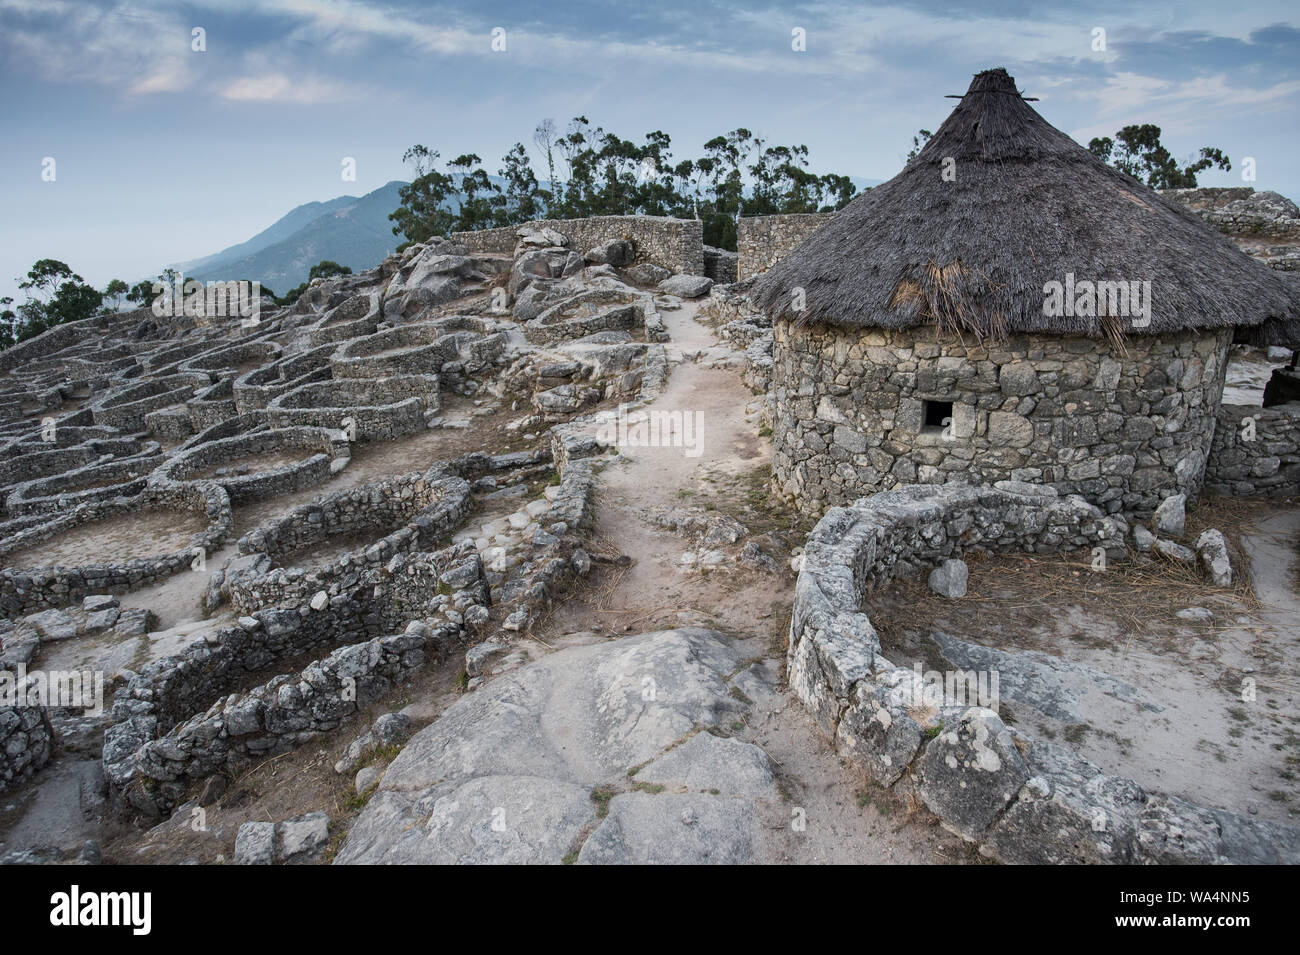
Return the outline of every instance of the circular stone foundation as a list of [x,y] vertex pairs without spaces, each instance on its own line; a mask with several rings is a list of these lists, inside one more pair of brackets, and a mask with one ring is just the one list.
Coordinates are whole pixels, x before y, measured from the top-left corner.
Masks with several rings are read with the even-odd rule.
[[77,602],[89,594],[126,592],[151,584],[191,567],[200,567],[231,533],[232,521],[230,502],[225,490],[214,484],[178,485],[161,490],[149,489],[134,499],[119,498],[85,505],[16,530],[0,542],[0,615],[11,617]]
[[[1108,774],[1059,743],[1030,737],[1004,722],[992,707],[969,701],[969,693],[934,692],[919,669],[909,670],[886,659],[865,607],[872,591],[898,576],[923,572],[967,551],[1053,553],[1077,550],[1121,556],[1126,524],[1077,496],[1059,496],[1052,488],[1006,480],[993,486],[908,486],[829,509],[810,534],[796,585],[787,662],[789,686],[845,761],[880,785],[913,794],[951,830],[1003,862],[1025,864],[1293,863],[1300,857],[1300,834],[1283,826],[1143,790],[1134,780]],[[969,689],[975,670],[958,674]]]
[[335,379],[302,385],[273,399],[266,409],[267,422],[277,428],[308,426],[344,430],[354,441],[381,441],[419,432],[425,427],[425,415],[440,409],[439,378],[433,375],[406,375],[401,377],[368,379],[358,378]]
[[138,432],[145,428],[145,417],[149,412],[186,401],[194,395],[196,389],[209,386],[212,380],[206,373],[193,372],[166,376],[111,391],[92,403],[95,424],[112,426],[126,432]]
[[282,352],[281,346],[268,341],[248,341],[240,343],[215,347],[209,351],[203,352],[184,362],[183,367],[187,370],[193,369],[208,372],[234,372],[238,375],[263,367],[279,358]]
[[321,321],[309,331],[309,341],[314,346],[342,342],[357,337],[373,334],[381,318],[378,293],[362,293],[354,296],[325,314]]
[[455,360],[457,356],[456,342],[445,337],[441,329],[429,323],[417,323],[380,331],[342,344],[330,359],[331,370],[335,378],[378,378],[395,375],[418,374],[436,374],[444,363]]
[[150,482],[159,485],[175,482],[212,481],[224,487],[233,502],[287,493],[323,483],[345,466],[350,458],[350,445],[342,431],[313,427],[292,427],[259,431],[200,444],[174,456],[154,472]]
[[5,500],[6,508],[11,514],[46,513],[120,497],[129,497],[138,494],[144,489],[147,477],[162,459],[161,455],[143,456],[75,469],[56,476],[41,478],[18,485]]
[[332,345],[324,345],[299,355],[284,359],[240,376],[233,382],[233,396],[238,413],[244,414],[265,409],[272,399],[301,385],[330,379],[329,357],[335,349]]
[[424,475],[419,472],[326,495],[264,523],[238,541],[240,555],[227,565],[221,589],[235,607],[247,613],[270,604],[284,604],[305,600],[325,590],[334,595],[360,581],[360,571],[380,566],[399,553],[431,549],[460,526],[473,504],[467,480],[432,471]]

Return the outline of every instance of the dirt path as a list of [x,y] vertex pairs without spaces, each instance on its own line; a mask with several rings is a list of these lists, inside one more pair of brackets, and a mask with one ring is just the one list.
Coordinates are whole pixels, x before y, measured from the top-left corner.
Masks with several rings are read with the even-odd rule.
[[[740,356],[718,345],[711,329],[695,320],[695,302],[664,316],[672,340],[666,349],[673,365],[665,391],[647,410],[694,412],[701,424],[702,451],[694,458],[677,448],[621,448],[617,461],[602,472],[595,508],[595,537],[605,552],[631,558],[630,566],[601,565],[585,589],[571,596],[534,630],[549,646],[563,646],[579,631],[610,637],[690,624],[718,629],[741,642],[750,656],[765,659],[777,680],[783,679],[785,645],[795,577],[786,564],[777,573],[747,568],[735,559],[740,545],[728,547],[728,561],[708,572],[682,567],[681,556],[695,548],[691,539],[648,522],[654,513],[694,505],[731,514],[752,530],[789,529],[797,517],[773,510],[765,489],[771,455],[769,440],[761,436],[752,396],[734,367]],[[766,861],[804,863],[919,863],[967,861],[970,854],[957,840],[844,767],[794,697],[781,685],[780,691],[756,702],[757,718],[736,735],[759,744],[779,766],[792,803],[807,811],[807,829]]]

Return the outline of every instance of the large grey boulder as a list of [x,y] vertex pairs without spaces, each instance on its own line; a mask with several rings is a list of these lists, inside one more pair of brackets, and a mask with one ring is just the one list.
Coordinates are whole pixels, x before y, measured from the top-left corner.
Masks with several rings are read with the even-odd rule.
[[119,607],[119,599],[115,596],[107,594],[95,594],[84,597],[82,603],[82,609],[88,613],[103,611],[107,609]]
[[594,265],[605,265],[617,267],[629,264],[635,259],[635,250],[630,241],[623,239],[614,239],[606,242],[586,252],[583,257],[586,263]]
[[329,845],[329,818],[326,813],[317,811],[308,813],[277,823],[252,821],[242,824],[237,833],[233,861],[238,865],[309,864],[320,861]]
[[642,262],[624,269],[620,273],[621,277],[632,284],[640,286],[656,286],[673,274],[667,269],[649,262]]
[[693,628],[647,633],[617,641],[566,648],[492,681],[454,703],[437,721],[414,735],[391,765],[339,850],[338,863],[535,863],[655,861],[743,861],[752,857],[759,831],[754,822],[762,807],[779,804],[769,759],[753,745],[721,737],[750,707],[731,693],[731,677],[743,671],[744,655],[718,632]]
[[274,823],[253,821],[242,824],[237,833],[234,851],[234,864],[239,865],[270,865],[274,862],[275,828]]
[[507,287],[510,295],[517,295],[536,279],[555,279],[569,273],[567,269],[571,255],[581,266],[581,260],[576,255],[557,248],[528,250],[516,258],[511,268]]
[[916,764],[920,794],[925,804],[941,818],[946,826],[965,838],[979,838],[1011,802],[1031,775],[1007,728],[991,710],[971,706],[953,726],[944,728],[927,746]]
[[42,642],[51,642],[69,639],[77,636],[77,623],[70,615],[61,610],[51,609],[34,614],[25,618],[24,623],[36,631]]
[[523,251],[531,248],[564,247],[568,245],[568,237],[549,227],[533,225],[525,225],[516,232],[517,239],[516,250],[517,255]]
[[319,861],[329,844],[329,818],[326,813],[317,811],[301,815],[280,823],[277,829],[277,861],[286,864],[306,864]]
[[1021,789],[1017,799],[992,828],[986,842],[1005,862],[1042,865],[1079,864],[1132,864],[1137,860],[1137,816],[1148,797],[1132,779],[1108,776],[1068,748],[1040,741],[1033,743],[1027,763],[1034,774]]
[[658,286],[658,290],[665,294],[690,299],[697,298],[708,293],[713,284],[712,280],[703,276],[684,274],[679,274],[661,281]]

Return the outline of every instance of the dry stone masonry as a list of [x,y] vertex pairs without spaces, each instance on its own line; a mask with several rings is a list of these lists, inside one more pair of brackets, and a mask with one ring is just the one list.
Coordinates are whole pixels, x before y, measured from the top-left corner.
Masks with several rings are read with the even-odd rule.
[[976,344],[950,336],[894,330],[848,331],[781,321],[775,328],[774,474],[781,490],[812,511],[880,490],[908,484],[985,483],[1008,479],[1049,485],[1066,494],[1078,493],[1109,512],[1152,510],[1166,494],[1198,492],[1214,433],[1227,356],[1228,335],[1183,334],[1135,339],[1122,354],[1103,340],[1019,335],[1000,343]]
[[737,227],[737,242],[738,252],[737,279],[743,281],[764,272],[802,244],[812,233],[834,218],[835,213],[808,213],[745,217],[740,218]]
[[1130,864],[1294,864],[1300,860],[1300,830],[1194,805],[1175,797],[1147,792],[1131,780],[1107,775],[1061,744],[1026,737],[983,706],[929,704],[921,676],[884,658],[866,606],[871,590],[900,575],[924,572],[973,549],[1047,554],[1098,546],[1115,556],[1122,550],[1126,526],[1077,496],[1061,497],[1049,488],[1005,481],[995,487],[910,487],[884,492],[827,512],[809,538],[798,579],[787,660],[790,686],[840,753],[878,785],[912,791],[954,832],[1003,861],[1034,864],[1089,863]]
[[[660,308],[679,307],[680,299],[657,287],[673,274],[652,259],[702,271],[698,224],[669,220],[612,231],[609,223],[511,230],[520,255],[480,253],[449,239],[418,245],[366,272],[314,282],[292,307],[267,303],[252,325],[198,315],[158,318],[145,309],[60,327],[1,354],[0,560],[17,555],[0,573],[0,666],[37,668],[55,643],[92,639],[140,648],[159,621],[145,609],[123,610],[112,595],[158,586],[180,572],[198,573],[207,586],[192,613],[211,615],[215,624],[170,656],[113,664],[122,682],[108,686],[112,704],[103,716],[49,719],[40,706],[0,709],[0,786],[18,785],[47,763],[67,732],[86,745],[100,733],[110,805],[123,816],[153,821],[182,806],[207,782],[346,726],[361,707],[405,684],[425,664],[479,645],[504,645],[528,629],[593,563],[585,547],[602,445],[561,437],[571,418],[619,402],[648,400],[667,379]],[[172,515],[203,528],[178,547],[107,563],[94,559],[96,534],[130,535],[131,518]],[[422,469],[359,483],[345,476],[358,443],[379,447],[428,434],[430,454]],[[499,410],[516,415],[503,432],[520,450],[439,455],[437,435],[484,422]],[[243,524],[246,508],[341,481],[345,484],[259,523]],[[520,496],[517,512],[465,527],[471,512]],[[39,565],[46,545],[76,554],[83,539],[87,560]],[[502,308],[492,293],[514,276],[516,288]],[[698,276],[678,293],[703,294],[710,280]]]

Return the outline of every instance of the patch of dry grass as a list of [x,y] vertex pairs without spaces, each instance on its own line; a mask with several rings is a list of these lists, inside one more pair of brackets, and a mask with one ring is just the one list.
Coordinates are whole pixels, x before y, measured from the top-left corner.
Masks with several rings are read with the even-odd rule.
[[1180,610],[1208,602],[1217,606],[1229,605],[1251,613],[1258,607],[1238,538],[1247,521],[1228,522],[1221,511],[1209,512],[1210,523],[1224,532],[1236,571],[1233,587],[1216,588],[1193,567],[1158,555],[1131,554],[1127,560],[1108,560],[1104,570],[1094,570],[1090,550],[1054,555],[967,553],[964,557],[971,569],[968,594],[955,605],[930,592],[923,578],[900,579],[890,583],[890,600],[872,608],[872,618],[878,629],[900,633],[908,630],[924,632],[934,628],[936,611],[952,613],[960,607],[978,621],[982,612],[1013,620],[1025,630],[1048,627],[1061,616],[1062,608],[1069,605],[1104,609],[1105,616],[1129,633],[1144,632],[1159,624],[1180,623],[1174,615]]

